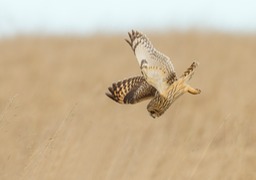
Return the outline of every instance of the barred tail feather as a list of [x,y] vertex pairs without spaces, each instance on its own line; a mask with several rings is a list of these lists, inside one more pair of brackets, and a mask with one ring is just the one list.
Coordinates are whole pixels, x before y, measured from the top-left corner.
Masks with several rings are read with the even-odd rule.
[[189,68],[185,71],[181,77],[182,78],[190,79],[194,73],[194,72],[196,68],[199,64],[200,63],[194,62],[193,62]]

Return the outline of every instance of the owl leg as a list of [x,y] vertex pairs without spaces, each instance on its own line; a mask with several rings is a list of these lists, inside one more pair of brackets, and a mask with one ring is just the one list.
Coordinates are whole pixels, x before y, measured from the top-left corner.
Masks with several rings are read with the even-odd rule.
[[187,92],[189,92],[191,94],[196,95],[201,93],[201,90],[196,88],[197,89],[190,87],[192,86],[187,86]]

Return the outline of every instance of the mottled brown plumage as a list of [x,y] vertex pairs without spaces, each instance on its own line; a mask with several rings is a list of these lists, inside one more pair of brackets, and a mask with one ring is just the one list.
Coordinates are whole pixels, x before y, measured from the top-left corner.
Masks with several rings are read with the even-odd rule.
[[106,93],[106,95],[115,101],[121,104],[133,104],[149,98],[154,96],[156,92],[156,89],[152,86],[148,84],[143,76],[136,76],[138,77],[134,77],[123,80],[116,83],[113,83],[111,87],[108,88],[108,89],[110,93]]
[[133,104],[149,98],[152,98],[147,107],[147,109],[153,118],[161,116],[170,106],[176,99],[186,92],[193,94],[198,94],[201,92],[199,89],[195,89],[188,85],[187,82],[191,78],[194,73],[195,69],[198,65],[198,63],[194,62],[192,64],[183,74],[178,80],[174,68],[170,59],[165,55],[155,49],[147,37],[143,34],[137,31],[132,31],[129,35],[130,40],[126,40],[131,47],[135,55],[140,66],[141,70],[143,76],[139,76],[130,78],[116,83],[113,83],[109,90],[110,93],[106,93],[106,95],[115,101],[122,104]]

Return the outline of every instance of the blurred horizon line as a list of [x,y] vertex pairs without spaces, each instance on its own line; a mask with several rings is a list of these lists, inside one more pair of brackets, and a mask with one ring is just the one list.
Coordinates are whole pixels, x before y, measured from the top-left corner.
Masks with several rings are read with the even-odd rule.
[[0,39],[6,39],[18,37],[52,37],[50,36],[56,37],[60,37],[64,36],[71,37],[91,37],[100,35],[105,36],[120,35],[125,34],[130,31],[133,30],[137,30],[146,33],[160,34],[173,33],[188,33],[192,32],[204,34],[210,34],[214,33],[221,34],[238,35],[245,36],[249,35],[256,36],[256,30],[252,29],[253,30],[238,30],[234,29],[212,28],[200,27],[193,26],[184,28],[176,27],[178,26],[174,27],[159,28],[145,27],[134,27],[126,28],[110,29],[103,29],[87,30],[83,30],[51,31],[52,30],[44,31],[40,30],[26,31],[17,31],[1,33],[0,31]]

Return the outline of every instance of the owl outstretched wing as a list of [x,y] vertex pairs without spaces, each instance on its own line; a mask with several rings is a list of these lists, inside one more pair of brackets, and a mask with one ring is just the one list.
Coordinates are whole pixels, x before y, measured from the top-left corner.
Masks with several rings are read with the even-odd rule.
[[143,34],[137,31],[132,31],[129,35],[130,40],[126,40],[131,47],[134,52],[140,66],[142,73],[144,77],[148,83],[156,88],[160,93],[165,91],[168,86],[169,85],[173,83],[177,79],[172,62],[171,62],[170,58],[160,52],[154,48],[152,44],[147,37]]
[[154,97],[156,90],[154,87],[147,83],[147,82],[143,76],[136,76],[138,77],[134,77],[123,80],[116,83],[113,83],[111,87],[108,88],[109,92],[105,94],[113,100],[121,104],[134,104],[152,97]]

